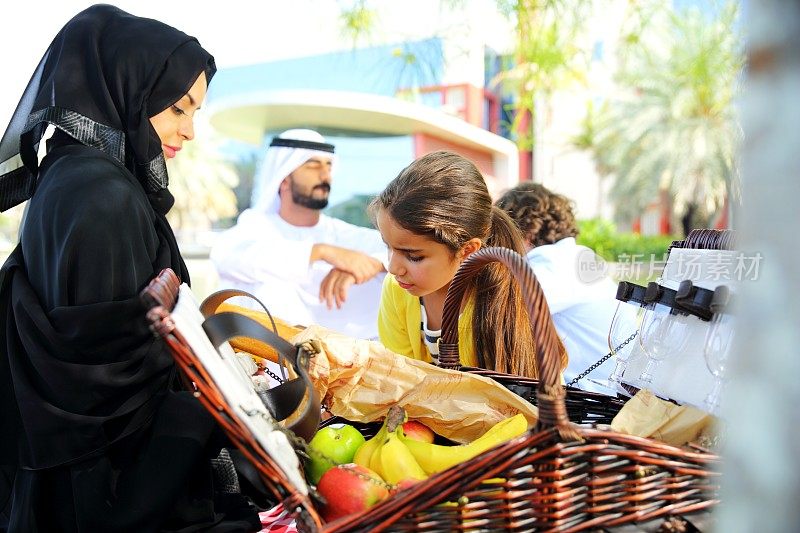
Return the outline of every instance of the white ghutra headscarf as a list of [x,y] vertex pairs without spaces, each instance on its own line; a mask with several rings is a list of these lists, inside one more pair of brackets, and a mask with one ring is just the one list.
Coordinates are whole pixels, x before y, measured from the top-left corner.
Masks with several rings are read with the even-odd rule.
[[325,142],[324,137],[315,131],[307,129],[292,129],[284,132],[273,139],[267,151],[266,156],[256,176],[254,188],[251,200],[251,209],[257,212],[267,214],[278,213],[280,206],[279,188],[283,180],[291,173],[313,157],[321,155],[332,158],[335,164],[334,146]]

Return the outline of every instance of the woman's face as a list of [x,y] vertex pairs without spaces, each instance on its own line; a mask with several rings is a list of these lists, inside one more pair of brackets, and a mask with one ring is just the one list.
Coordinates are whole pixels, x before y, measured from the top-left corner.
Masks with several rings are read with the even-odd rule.
[[175,157],[176,153],[181,149],[184,141],[188,141],[194,138],[193,120],[195,112],[199,109],[205,97],[207,88],[206,74],[202,72],[188,92],[172,105],[150,118],[151,123],[158,135],[161,142],[164,155],[167,159]]
[[471,253],[478,250],[481,244],[480,239],[471,239],[454,254],[450,248],[425,236],[414,233],[400,226],[383,208],[377,212],[377,226],[388,249],[389,257],[388,272],[394,275],[400,286],[413,295],[421,297],[434,293],[446,294],[449,285],[462,261]]

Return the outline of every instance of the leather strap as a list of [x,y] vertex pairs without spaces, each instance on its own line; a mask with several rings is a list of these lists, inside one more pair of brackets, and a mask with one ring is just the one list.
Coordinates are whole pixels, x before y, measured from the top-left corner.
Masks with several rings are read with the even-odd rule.
[[221,304],[230,298],[240,296],[249,298],[257,302],[262,309],[266,312],[272,324],[273,331],[277,331],[277,327],[271,314],[263,302],[250,293],[236,289],[224,289],[213,293],[203,300],[199,307],[202,315],[207,318],[215,313]]
[[[256,297],[248,292],[237,289],[223,289],[209,295],[200,305],[200,310],[202,315],[207,318],[215,314],[220,305],[227,300],[234,297],[245,297],[254,300],[262,308],[269,318],[273,332],[277,333],[277,327],[274,319],[264,303]],[[278,351],[279,361],[282,377],[286,379],[284,356],[280,351]]]
[[[319,425],[321,404],[307,371],[308,354],[292,345],[251,318],[235,313],[225,312],[209,316],[203,323],[203,328],[211,341],[217,348],[225,342],[236,337],[248,337],[269,344],[291,365],[298,377],[271,389],[260,395],[269,411],[276,420],[283,421],[298,410],[307,392],[308,399],[302,415],[288,428],[300,437],[308,441],[313,437]],[[205,308],[215,309],[227,298],[223,298],[215,305],[211,304]]]

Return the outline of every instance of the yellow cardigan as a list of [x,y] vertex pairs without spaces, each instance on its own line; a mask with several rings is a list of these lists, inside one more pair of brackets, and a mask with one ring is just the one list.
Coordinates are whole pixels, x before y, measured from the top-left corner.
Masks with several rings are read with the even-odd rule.
[[[387,273],[383,283],[378,320],[378,328],[380,340],[391,351],[419,360],[431,362],[432,358],[422,338],[421,329],[421,312],[419,298],[400,287],[393,275]],[[471,324],[474,310],[474,301],[470,298],[466,303],[458,321],[459,337],[459,349],[461,364],[467,366],[477,366],[477,359],[475,355]]]

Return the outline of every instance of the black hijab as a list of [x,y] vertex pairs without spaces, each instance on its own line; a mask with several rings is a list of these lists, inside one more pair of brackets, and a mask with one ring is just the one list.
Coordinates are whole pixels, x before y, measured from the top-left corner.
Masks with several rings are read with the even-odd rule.
[[161,143],[149,119],[180,99],[204,71],[209,83],[216,70],[214,60],[195,39],[159,21],[134,16],[109,5],[96,5],[80,13],[67,23],[53,40],[34,73],[0,143],[0,212],[29,199],[37,186],[37,148],[48,123],[54,125],[79,143],[99,149],[124,165],[138,178],[151,198],[157,211],[164,212],[174,203],[166,190],[168,181]]
[[[112,444],[146,426],[154,416],[174,379],[174,364],[162,341],[149,333],[138,291],[163,268],[171,268],[186,282],[189,278],[173,233],[164,215],[171,205],[161,143],[149,119],[180,99],[204,71],[209,81],[215,70],[213,58],[191,37],[160,22],[133,16],[112,6],[98,5],[81,12],[62,28],[43,57],[0,143],[0,160],[5,161],[19,155],[24,165],[0,176],[0,202],[3,210],[32,196],[21,240],[0,273],[0,395],[0,465],[21,465],[34,470],[69,464],[97,455]],[[35,152],[48,122],[58,128],[56,140],[39,168]]]

